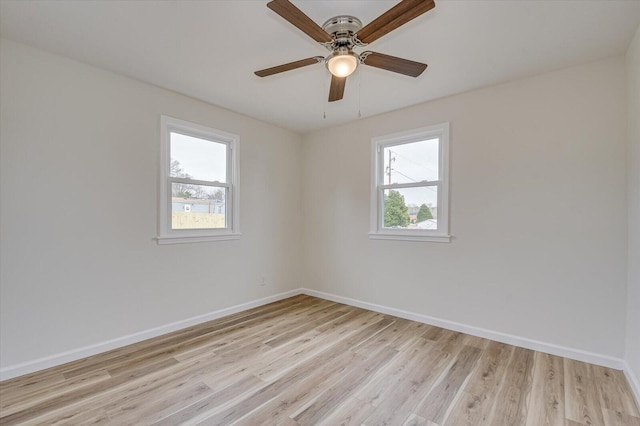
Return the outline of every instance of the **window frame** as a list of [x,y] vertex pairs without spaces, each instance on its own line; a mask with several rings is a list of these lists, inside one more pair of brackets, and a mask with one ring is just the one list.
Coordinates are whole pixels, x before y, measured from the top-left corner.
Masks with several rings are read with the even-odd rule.
[[[439,242],[450,242],[449,227],[449,134],[450,125],[448,121],[439,124],[407,131],[372,138],[371,149],[372,176],[371,183],[370,227],[369,238],[376,239]],[[437,230],[400,229],[384,228],[383,223],[384,218],[383,203],[385,190],[420,187],[436,186],[438,194],[438,208]],[[439,139],[438,180],[434,181],[425,181],[413,183],[391,184],[384,184],[384,148],[427,140],[435,138]]]
[[[158,209],[158,235],[156,239],[159,244],[189,243],[239,239],[240,235],[239,220],[239,154],[240,136],[194,123],[167,116],[161,115],[161,140]],[[226,188],[225,211],[226,227],[214,229],[172,229],[171,225],[172,209],[172,183],[185,183]],[[175,177],[170,177],[171,147],[170,135],[172,132],[217,143],[224,143],[227,147],[226,152],[227,156],[226,163],[227,175],[225,183]]]

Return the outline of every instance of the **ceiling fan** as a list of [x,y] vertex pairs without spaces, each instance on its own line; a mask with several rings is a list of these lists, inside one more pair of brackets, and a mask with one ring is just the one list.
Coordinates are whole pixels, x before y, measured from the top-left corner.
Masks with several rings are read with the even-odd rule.
[[318,63],[325,63],[332,75],[328,102],[342,100],[347,76],[353,73],[360,63],[417,78],[427,68],[426,64],[375,52],[367,51],[358,54],[352,49],[365,46],[435,7],[435,0],[402,0],[396,5],[364,27],[359,19],[348,15],[340,15],[327,20],[322,27],[318,25],[288,0],[274,0],[266,4],[269,8],[332,52],[326,57],[316,56],[254,72],[257,76],[264,77]]

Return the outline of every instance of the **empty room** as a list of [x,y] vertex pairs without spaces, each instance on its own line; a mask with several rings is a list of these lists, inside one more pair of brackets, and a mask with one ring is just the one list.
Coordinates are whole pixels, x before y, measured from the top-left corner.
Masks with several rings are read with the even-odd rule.
[[0,425],[155,425],[640,426],[640,0],[342,0],[0,0]]

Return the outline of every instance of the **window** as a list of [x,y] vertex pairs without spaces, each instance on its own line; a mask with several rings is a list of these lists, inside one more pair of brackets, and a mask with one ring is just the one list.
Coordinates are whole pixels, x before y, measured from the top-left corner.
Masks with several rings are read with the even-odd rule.
[[446,242],[450,241],[448,225],[448,172],[449,122],[438,125],[387,136],[377,137],[372,140],[372,156],[373,176],[371,200],[371,223],[370,238]]
[[169,117],[161,116],[161,153],[159,211],[159,230],[158,243],[163,244],[235,239],[239,238],[238,183],[238,162],[239,136]]

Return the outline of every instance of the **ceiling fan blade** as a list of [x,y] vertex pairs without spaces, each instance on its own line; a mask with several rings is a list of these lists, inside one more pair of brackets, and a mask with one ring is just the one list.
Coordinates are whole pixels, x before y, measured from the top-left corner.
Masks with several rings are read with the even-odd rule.
[[346,77],[337,77],[332,74],[331,84],[329,92],[329,96],[328,101],[331,102],[337,101],[342,99],[343,97],[345,86],[346,81]]
[[365,57],[363,64],[386,70],[402,74],[413,77],[418,77],[427,68],[427,64],[422,63],[384,54],[372,52],[363,52],[361,56]]
[[435,7],[435,0],[402,0],[402,1],[380,16],[357,32],[358,39],[362,42],[368,44],[372,42]]
[[256,75],[260,77],[264,77],[283,72],[314,64],[321,62],[325,58],[318,56],[313,57],[273,67],[261,70],[255,72]]
[[266,5],[268,7],[283,18],[318,42],[332,42],[332,37],[310,18],[289,1],[287,0],[273,0]]

